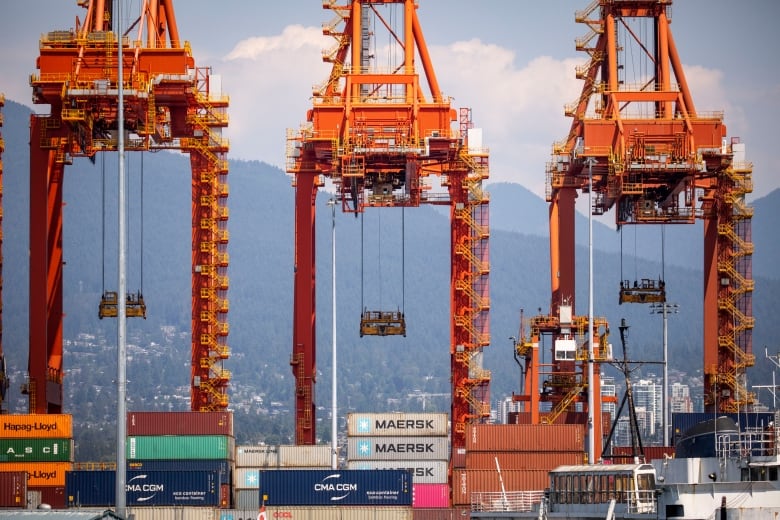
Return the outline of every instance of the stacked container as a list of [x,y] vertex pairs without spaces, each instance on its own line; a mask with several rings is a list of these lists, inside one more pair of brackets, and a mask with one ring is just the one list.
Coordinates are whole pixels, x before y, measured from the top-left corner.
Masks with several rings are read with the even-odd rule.
[[410,469],[413,476],[413,508],[445,508],[449,506],[449,490],[447,480],[449,453],[449,440],[448,415],[444,413],[352,413],[348,415],[347,467],[351,469]]
[[[127,468],[126,482],[127,486],[126,502],[128,506],[223,507],[229,507],[235,445],[232,412],[128,412],[127,418],[126,458]],[[115,471],[86,471],[69,472],[67,484],[67,501],[69,506],[97,507],[115,505]]]
[[316,445],[312,446],[302,445],[247,445],[236,447],[233,502],[236,509],[241,510],[257,510],[260,505],[259,489],[260,475],[262,471],[282,469],[288,470],[299,469],[328,469],[331,465],[331,447],[327,445]]
[[467,506],[471,504],[475,493],[494,493],[516,491],[540,491],[548,487],[548,471],[560,465],[583,464],[584,458],[585,425],[579,424],[531,425],[527,424],[467,424],[464,466],[453,469],[453,506]]
[[[73,445],[72,416],[65,414],[22,414],[18,415],[0,415],[0,473],[26,473],[26,491],[21,501],[14,492],[7,496],[3,491],[1,507],[25,507],[27,503],[27,492],[32,492],[34,502],[45,502],[54,507],[64,507],[64,492],[66,472],[71,469],[73,460]],[[16,479],[3,476],[3,479]]]

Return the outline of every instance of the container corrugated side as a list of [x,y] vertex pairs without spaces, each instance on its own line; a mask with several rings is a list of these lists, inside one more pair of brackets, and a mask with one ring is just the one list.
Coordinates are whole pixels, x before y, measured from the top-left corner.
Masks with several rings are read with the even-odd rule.
[[260,496],[266,497],[266,505],[284,506],[313,505],[386,506],[410,506],[412,499],[412,478],[410,472],[403,470],[375,470],[371,471],[353,470],[273,470],[260,472]]
[[[413,520],[413,510],[410,505],[405,507],[387,506],[374,507],[354,506],[271,506],[266,505],[266,517],[270,520],[282,519],[305,520]],[[256,520],[258,516],[258,508],[219,510],[219,520]],[[136,520],[159,520],[156,518],[141,518],[137,517]],[[456,517],[460,520],[466,517]],[[170,520],[166,518],[161,520]]]
[[269,468],[275,468],[279,466],[279,445],[238,445],[236,448],[236,456],[235,461],[236,467]]
[[[210,520],[221,519],[220,510],[206,507],[154,506],[127,507],[127,518],[133,518],[136,520]],[[245,517],[244,520],[256,520],[257,516],[256,510],[253,517]],[[238,518],[233,519],[238,520]]]
[[497,470],[479,470],[453,469],[452,492],[454,506],[471,506],[471,494],[477,492],[528,491],[542,491],[549,486],[548,470],[506,470],[502,468],[500,481]]
[[[131,505],[146,505],[215,507],[219,505],[221,489],[215,473],[203,471],[128,471],[126,478],[126,504]],[[86,507],[109,506],[116,503],[116,471],[73,471],[67,473],[66,484],[67,503],[69,507]]]
[[232,412],[226,412],[210,411],[206,412],[179,411],[175,412],[127,412],[127,436],[154,435],[225,435],[230,436],[234,435]]
[[438,507],[445,508],[449,506],[449,485],[445,483],[443,484],[431,484],[415,483],[413,486],[413,508],[434,508]]
[[413,520],[461,520],[469,518],[470,514],[470,507],[466,508],[463,507],[459,508],[413,508]]
[[[233,507],[239,510],[247,510],[255,512],[253,517],[249,517],[253,520],[257,519],[257,511],[260,506],[260,496],[257,488],[252,489],[234,489],[233,494]],[[236,520],[245,518],[247,517],[236,517]]]
[[331,463],[331,446],[327,445],[279,445],[279,465],[281,468],[288,467],[295,467],[299,468],[310,467],[330,467]]
[[48,487],[40,487],[28,486],[27,491],[27,505],[28,509],[37,509],[40,504],[48,504],[53,509],[65,509],[65,490],[64,486]]
[[0,439],[0,462],[73,462],[73,439],[28,438],[28,439],[15,438],[13,439]]
[[448,473],[448,461],[444,460],[401,460],[397,461],[387,460],[367,460],[359,461],[349,460],[347,463],[347,468],[357,470],[386,469],[408,469],[413,474],[413,483],[425,483],[430,484],[447,483]]
[[[643,446],[643,452],[646,460],[662,460],[666,457],[673,457],[675,454],[675,447],[671,446]],[[630,460],[633,454],[633,449],[629,446],[612,446],[612,455],[617,456],[613,459],[613,463],[633,463],[633,460]]]
[[435,437],[348,437],[347,442],[347,460],[412,460],[425,459],[434,460],[447,459],[449,455],[449,438],[442,436]]
[[65,483],[65,473],[72,469],[72,464],[68,462],[7,462],[2,464],[2,471],[7,472],[18,472],[22,471],[27,472],[28,476],[27,487],[64,487]]
[[15,472],[0,472],[0,508],[25,508],[27,505],[27,474],[24,472],[17,471]]
[[20,414],[18,415],[0,415],[0,438],[73,438],[72,417],[70,414]]
[[179,459],[190,460],[216,459],[234,460],[234,437],[219,435],[190,435],[188,436],[136,436],[128,437],[126,441],[126,454],[128,460],[156,460],[161,459],[174,460]]
[[544,451],[585,451],[585,425],[575,424],[529,425],[523,424],[469,424],[466,428],[466,451]]
[[[127,462],[127,469],[133,471],[202,471],[215,472],[218,476],[220,484],[232,484],[232,480],[233,470],[231,462],[227,460],[133,460]],[[115,469],[115,465],[114,467],[107,469]]]
[[561,465],[570,465],[585,464],[585,454],[581,452],[495,452],[466,452],[466,469],[496,469],[496,458],[501,469],[541,469],[550,470]]
[[449,416],[445,413],[349,413],[347,420],[347,436],[445,436],[449,434]]

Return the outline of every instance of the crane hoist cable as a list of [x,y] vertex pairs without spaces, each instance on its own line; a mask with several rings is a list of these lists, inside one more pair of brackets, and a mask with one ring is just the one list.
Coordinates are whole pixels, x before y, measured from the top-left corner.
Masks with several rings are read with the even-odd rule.
[[625,279],[623,273],[623,231],[621,226],[620,233],[621,240],[620,245],[620,283],[619,304],[626,303],[664,303],[666,300],[664,274],[664,230],[662,224],[661,265],[661,274],[658,280],[647,278],[638,279],[637,274],[637,265],[638,261],[636,228],[634,228],[634,267],[635,275],[633,285],[630,280]]
[[[102,199],[101,208],[102,241],[101,248],[102,292],[98,315],[100,319],[107,317],[118,317],[118,304],[119,296],[116,291],[109,291],[105,290],[106,236],[105,224],[106,220],[106,203],[105,168],[105,153],[101,158],[101,167],[102,171],[101,180]],[[140,240],[141,244],[139,248],[140,254],[140,289],[135,293],[126,293],[125,298],[126,317],[141,317],[146,318],[146,307],[143,295],[143,191],[144,168],[143,151],[141,155],[140,178]],[[129,225],[129,211],[126,216]],[[125,183],[130,183],[128,178]],[[130,193],[126,188],[125,193]]]
[[[395,311],[376,311],[368,310],[364,304],[365,241],[364,230],[364,219],[361,214],[361,306],[362,312],[361,317],[360,336],[369,335],[383,336],[394,335],[406,335],[405,317],[403,310],[403,306],[405,287],[405,253],[404,220],[402,211],[402,259],[401,263],[402,267],[402,307]],[[382,302],[382,269],[381,262],[382,258],[381,249],[381,213],[378,217],[379,227],[377,234],[378,246],[378,280],[380,299],[380,307]]]

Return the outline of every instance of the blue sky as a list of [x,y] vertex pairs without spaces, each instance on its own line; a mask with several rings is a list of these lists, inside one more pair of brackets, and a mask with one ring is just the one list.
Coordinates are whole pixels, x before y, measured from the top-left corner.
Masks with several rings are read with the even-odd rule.
[[[475,125],[483,128],[485,145],[490,148],[491,181],[518,182],[543,197],[545,165],[553,142],[565,137],[571,121],[563,115],[563,105],[576,100],[582,84],[574,76],[574,67],[586,62],[586,54],[575,51],[574,40],[586,34],[586,26],[574,22],[574,12],[588,7],[589,0],[419,0],[418,14],[442,91],[452,97],[452,107],[472,107]],[[191,42],[197,66],[210,66],[222,76],[224,92],[231,97],[229,138],[232,158],[260,160],[283,167],[286,129],[300,126],[311,103],[312,86],[326,80],[329,69],[321,60],[321,51],[335,41],[322,36],[321,28],[333,15],[322,7],[322,0],[269,1],[265,0],[178,0],[175,13],[182,38]],[[754,199],[780,187],[780,158],[774,154],[780,113],[780,69],[775,53],[780,47],[780,32],[774,27],[780,16],[780,2],[773,0],[730,1],[726,0],[675,0],[672,7],[672,29],[698,111],[723,110],[730,136],[737,136],[747,143],[747,158],[754,162]],[[2,1],[0,24],[0,89],[8,99],[30,105],[29,75],[34,72],[40,34],[51,30],[71,28],[85,12],[74,0]],[[137,16],[141,0],[125,0],[125,12]]]

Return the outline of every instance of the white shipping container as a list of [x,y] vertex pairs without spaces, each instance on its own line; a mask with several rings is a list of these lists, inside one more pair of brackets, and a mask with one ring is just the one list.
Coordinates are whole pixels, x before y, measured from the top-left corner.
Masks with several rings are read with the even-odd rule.
[[349,437],[347,444],[347,460],[353,461],[372,460],[443,460],[449,458],[449,440],[447,436],[425,437],[390,437],[377,436],[373,437]]
[[411,469],[413,477],[413,483],[435,484],[448,483],[448,460],[350,460],[347,463],[347,469]]
[[447,436],[449,432],[448,424],[449,418],[448,413],[349,413],[347,420],[347,436]]
[[[254,516],[233,516],[233,520],[246,519],[256,520],[258,509],[260,505],[259,489],[255,488],[256,489],[235,489],[233,496],[233,505],[237,510],[254,511]],[[225,519],[230,517],[221,517]]]
[[280,468],[284,468],[288,467],[297,468],[321,467],[330,468],[331,464],[331,445],[279,445],[279,464]]
[[236,467],[269,468],[277,468],[279,465],[279,446],[275,445],[242,445],[236,447]]
[[[206,507],[188,507],[172,506],[168,507],[162,506],[145,506],[141,507],[127,507],[127,517],[137,520],[211,520],[218,519],[221,509]],[[256,511],[255,516],[253,520],[258,516]]]
[[[413,520],[413,507],[383,506],[372,507],[354,506],[291,506],[287,507],[271,506],[266,506],[266,517],[270,519],[285,518],[297,520]],[[217,518],[237,520],[256,520],[258,513],[258,508],[250,508],[242,510],[235,510],[221,509]]]

